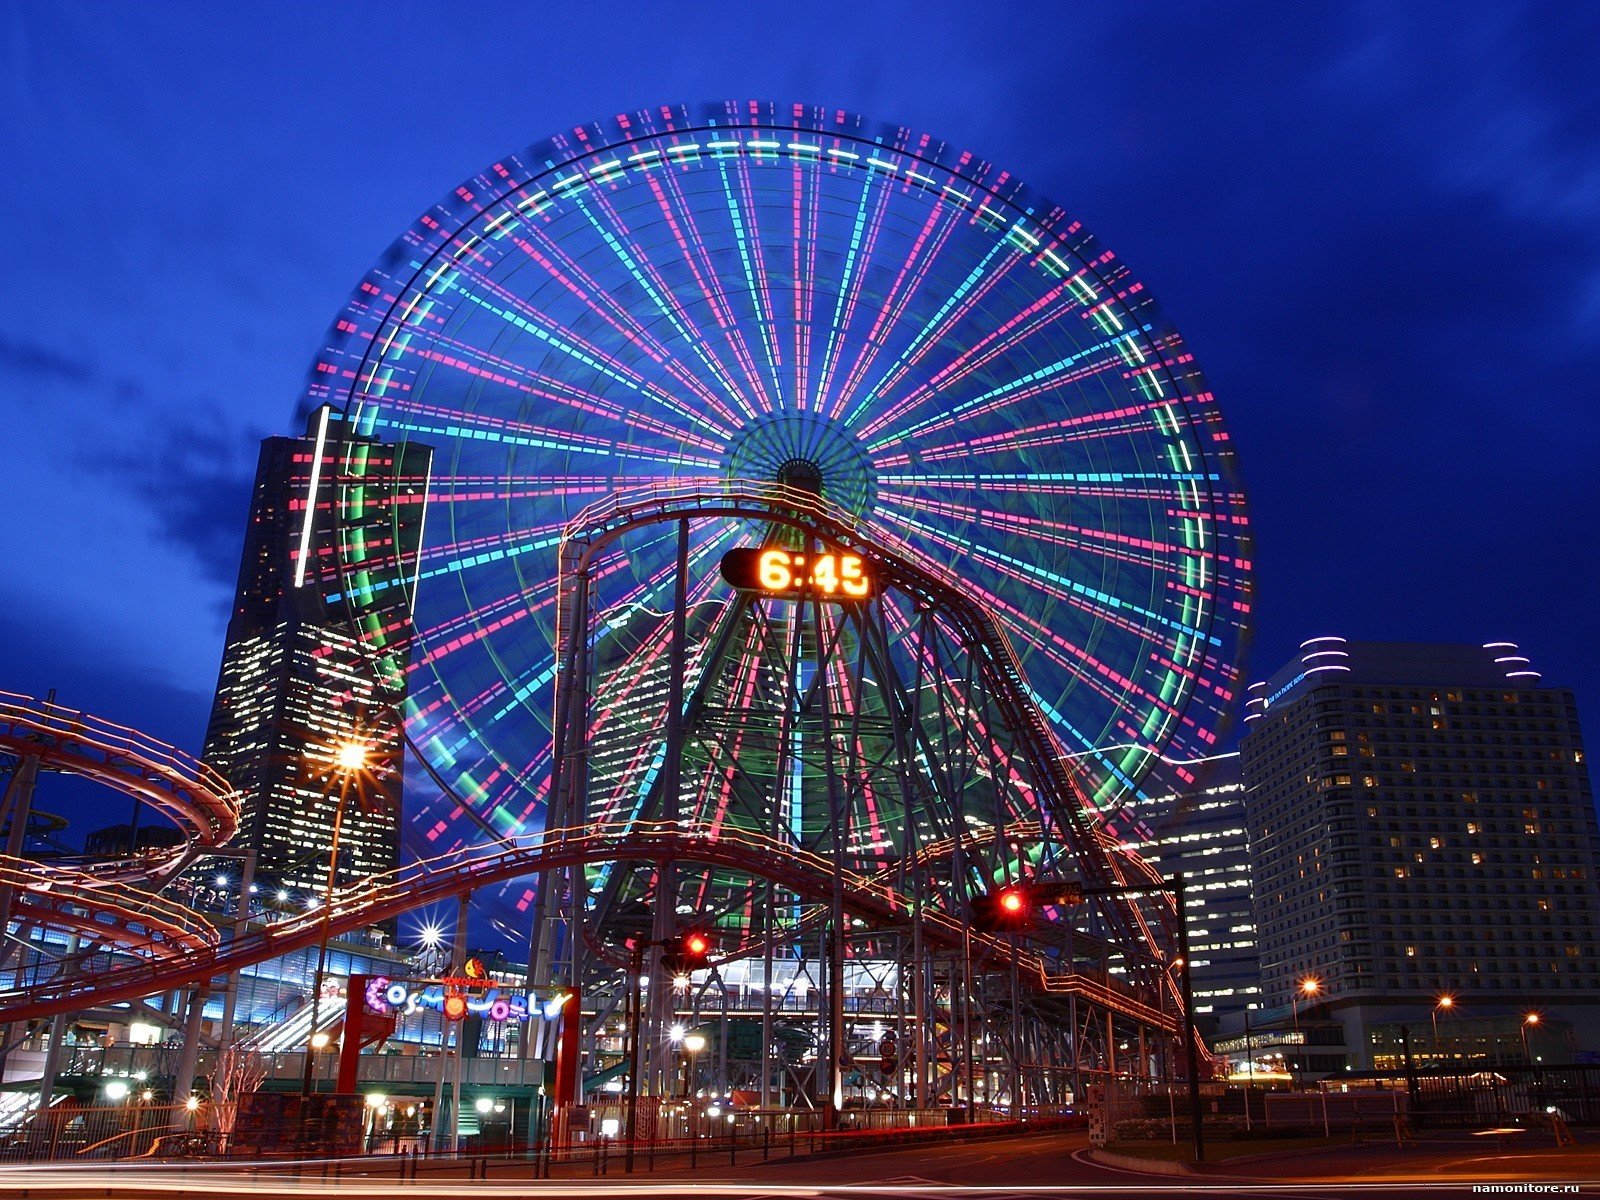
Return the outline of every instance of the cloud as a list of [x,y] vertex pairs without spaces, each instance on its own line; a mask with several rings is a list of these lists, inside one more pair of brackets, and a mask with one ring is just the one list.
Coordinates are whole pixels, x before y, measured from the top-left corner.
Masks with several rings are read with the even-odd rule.
[[87,384],[94,380],[95,372],[89,361],[60,354],[49,348],[29,340],[0,333],[0,367],[6,371],[49,377],[70,383]]
[[98,464],[130,489],[156,520],[158,536],[187,550],[207,578],[231,590],[235,582],[254,474],[257,444],[263,435],[242,427],[226,410],[216,405],[192,405],[178,412],[154,413],[138,446]]

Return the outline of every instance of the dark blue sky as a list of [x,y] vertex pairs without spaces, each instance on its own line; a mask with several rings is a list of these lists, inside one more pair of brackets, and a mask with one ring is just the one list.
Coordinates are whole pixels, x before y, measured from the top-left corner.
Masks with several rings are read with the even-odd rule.
[[1519,641],[1549,682],[1574,686],[1592,734],[1600,725],[1600,652],[1595,645],[1600,412],[1600,6],[1493,3],[1191,6],[854,2],[849,4],[283,5],[220,10],[202,5],[7,5],[0,18],[0,189],[4,190],[5,301],[0,310],[0,689],[43,692],[197,750],[213,686],[258,438],[286,431],[309,357],[358,276],[422,209],[488,161],[576,122],[663,101],[755,97],[823,103],[925,130],[1003,165],[1074,212],[1150,286],[1195,349],[1237,438],[1258,536],[1260,607],[1251,677],[1264,678],[1312,634],[1380,640]]

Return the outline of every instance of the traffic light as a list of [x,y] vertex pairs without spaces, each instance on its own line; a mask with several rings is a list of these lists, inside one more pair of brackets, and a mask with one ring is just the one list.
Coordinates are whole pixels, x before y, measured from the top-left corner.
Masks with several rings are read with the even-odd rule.
[[991,893],[974,897],[971,903],[971,918],[974,929],[990,932],[1022,932],[1032,928],[1034,921],[1034,902],[1026,885],[1010,885]]
[[698,929],[690,929],[682,933],[665,948],[662,960],[663,971],[672,976],[687,975],[706,967],[712,944],[708,934]]

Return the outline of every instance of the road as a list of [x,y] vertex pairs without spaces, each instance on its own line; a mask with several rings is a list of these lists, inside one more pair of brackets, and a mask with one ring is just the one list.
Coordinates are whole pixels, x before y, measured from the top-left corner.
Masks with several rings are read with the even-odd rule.
[[[1265,1163],[1212,1168],[1206,1176],[1163,1176],[1124,1171],[1086,1161],[1086,1135],[1076,1132],[903,1148],[839,1157],[663,1170],[648,1174],[533,1181],[519,1165],[492,1163],[487,1178],[468,1180],[465,1167],[423,1173],[421,1180],[400,1182],[392,1175],[323,1177],[322,1164],[306,1164],[297,1177],[291,1169],[247,1171],[231,1165],[125,1165],[114,1167],[13,1166],[0,1169],[0,1196],[47,1200],[104,1197],[133,1200],[194,1196],[404,1197],[425,1200],[508,1197],[560,1198],[653,1197],[662,1200],[750,1200],[772,1197],[908,1200],[917,1197],[971,1197],[975,1200],[1083,1195],[1101,1200],[1150,1196],[1283,1198],[1295,1200],[1346,1195],[1431,1198],[1474,1195],[1473,1187],[1504,1177],[1493,1155],[1479,1160],[1482,1172],[1438,1174],[1432,1157],[1403,1161],[1355,1153],[1317,1164],[1321,1178],[1289,1177],[1281,1161],[1271,1167],[1281,1178],[1250,1180],[1240,1176],[1260,1173]],[[1573,1186],[1578,1194],[1600,1195],[1600,1174]],[[1548,1184],[1542,1194],[1563,1194],[1564,1184]]]

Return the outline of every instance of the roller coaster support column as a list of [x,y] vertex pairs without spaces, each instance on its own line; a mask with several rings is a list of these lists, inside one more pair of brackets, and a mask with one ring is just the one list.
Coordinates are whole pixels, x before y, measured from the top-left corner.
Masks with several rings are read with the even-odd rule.
[[[217,1064],[219,1068],[223,1065],[232,1045],[240,975],[238,971],[231,971],[227,976],[217,1043]],[[247,930],[256,861],[256,850],[251,846],[244,853],[239,892],[239,900],[231,935],[233,941],[239,940]]]
[[[9,821],[4,853],[12,859],[21,858],[39,763],[38,755],[26,755],[18,762],[0,805],[0,820]],[[18,957],[17,979],[21,979],[25,952],[24,945],[13,945],[9,939],[9,926],[14,897],[14,885],[0,883],[0,964],[15,951]],[[0,1027],[0,1075],[12,1048],[26,1037],[26,1024]]]
[[[40,1097],[38,1111],[42,1113],[48,1110],[52,1102],[55,1084],[58,1073],[68,1017],[67,1013],[61,1013],[52,1018],[49,1029],[49,1038],[40,1079]],[[70,964],[75,961],[81,946],[81,940],[78,934],[72,934],[69,938],[64,961]]]
[[203,984],[188,991],[188,1004],[178,1065],[174,1077],[171,1101],[174,1106],[173,1129],[181,1130],[187,1127],[188,1113],[181,1107],[194,1090],[194,1080],[199,1051],[204,1008],[209,989]]
[[[26,754],[17,765],[0,804],[0,820],[8,823],[4,853],[12,859],[21,858],[24,847],[33,791],[39,766],[39,756]],[[0,942],[4,941],[13,907],[14,887],[10,884],[0,884]],[[6,945],[0,951],[1,958],[10,951],[10,946]]]
[[624,1135],[626,1140],[625,1171],[631,1174],[633,1170],[639,1093],[639,1075],[641,1067],[640,1037],[641,982],[646,948],[650,943],[639,941],[633,945],[630,956],[627,997],[628,1003],[626,1018],[628,1045],[628,1086]]

